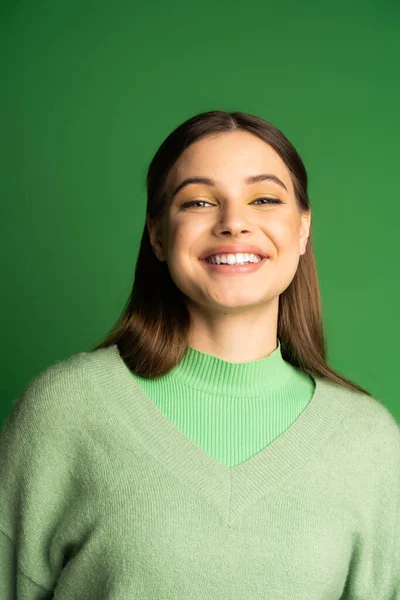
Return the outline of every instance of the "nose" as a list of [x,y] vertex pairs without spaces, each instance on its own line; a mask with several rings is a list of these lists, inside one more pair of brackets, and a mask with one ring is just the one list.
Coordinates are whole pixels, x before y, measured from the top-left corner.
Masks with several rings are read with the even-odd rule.
[[233,235],[246,232],[250,232],[252,227],[246,215],[246,206],[234,206],[232,203],[230,206],[226,205],[222,210],[218,217],[214,228],[217,233],[222,234],[230,233]]

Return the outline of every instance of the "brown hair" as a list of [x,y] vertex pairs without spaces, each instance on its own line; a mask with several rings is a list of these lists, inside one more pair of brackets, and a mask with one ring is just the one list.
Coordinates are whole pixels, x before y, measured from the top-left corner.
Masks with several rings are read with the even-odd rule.
[[[157,378],[167,373],[179,363],[187,349],[187,340],[190,324],[190,316],[183,294],[171,279],[166,261],[160,261],[153,252],[147,227],[145,221],[135,272],[135,276],[131,294],[116,324],[96,349],[116,344],[123,359],[132,372],[144,378]],[[260,117],[240,112],[230,112],[216,110],[195,115],[180,125],[164,140],[151,161],[147,174],[147,202],[146,215],[156,222],[163,216],[167,203],[166,181],[169,171],[185,149],[195,142],[209,135],[238,130],[245,130],[261,138],[278,153],[291,173],[297,205],[300,211],[308,211],[310,206],[307,189],[308,179],[305,167],[297,151],[280,130]],[[310,375],[315,374],[370,396],[369,392],[341,376],[327,365],[320,294],[310,229],[305,253],[300,256],[296,273],[290,285],[280,294],[277,330],[283,359]]]

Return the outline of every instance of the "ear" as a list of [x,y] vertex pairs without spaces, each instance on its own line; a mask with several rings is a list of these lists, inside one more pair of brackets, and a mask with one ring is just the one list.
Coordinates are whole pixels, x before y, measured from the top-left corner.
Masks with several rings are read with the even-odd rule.
[[309,237],[311,224],[311,208],[309,208],[307,212],[302,212],[301,217],[301,222],[299,238],[300,251],[300,255],[305,254],[306,250],[307,242]]
[[156,256],[160,261],[165,261],[165,257],[164,255],[162,241],[161,243],[160,238],[159,223],[154,221],[146,214],[146,223],[149,235],[151,245]]

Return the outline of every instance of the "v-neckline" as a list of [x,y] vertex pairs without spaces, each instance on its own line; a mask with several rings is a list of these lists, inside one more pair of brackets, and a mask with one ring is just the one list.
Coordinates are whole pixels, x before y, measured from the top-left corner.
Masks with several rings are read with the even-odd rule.
[[102,391],[110,397],[118,395],[115,401],[124,424],[152,457],[184,484],[189,486],[218,512],[223,522],[229,527],[236,520],[256,501],[270,492],[285,480],[290,480],[300,468],[320,452],[328,440],[337,430],[339,425],[349,412],[351,405],[345,388],[327,379],[314,375],[315,389],[311,400],[293,423],[279,436],[267,446],[245,461],[232,467],[227,467],[208,454],[181,431],[140,388],[119,352],[118,345],[114,345],[90,352],[96,377]]

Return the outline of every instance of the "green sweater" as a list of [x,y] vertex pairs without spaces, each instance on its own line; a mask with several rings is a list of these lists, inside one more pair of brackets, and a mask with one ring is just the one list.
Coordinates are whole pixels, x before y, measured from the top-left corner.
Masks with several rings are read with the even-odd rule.
[[393,416],[380,401],[316,376],[312,378],[283,361],[279,347],[267,358],[246,363],[230,363],[190,348],[175,370],[157,380],[145,380],[132,375],[120,356],[116,345],[103,349],[76,354],[47,368],[32,380],[12,408],[0,436],[0,600],[12,600],[246,600],[400,600],[400,429]]

